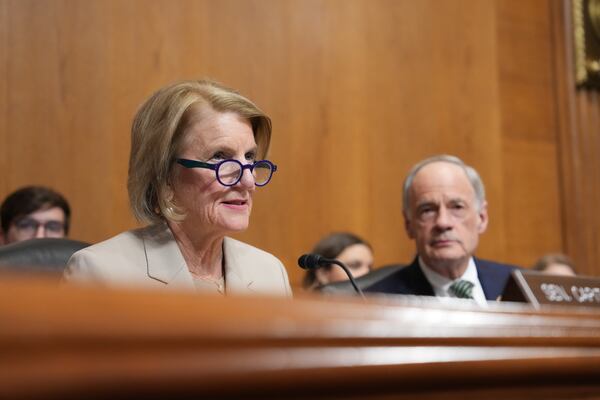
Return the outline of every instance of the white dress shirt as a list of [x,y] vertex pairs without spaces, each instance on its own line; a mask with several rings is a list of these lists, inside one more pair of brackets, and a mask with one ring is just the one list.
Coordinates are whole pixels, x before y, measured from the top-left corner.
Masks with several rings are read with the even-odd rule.
[[456,297],[449,289],[452,284],[457,280],[466,280],[474,284],[473,290],[472,292],[473,298],[480,306],[487,306],[487,301],[479,280],[474,260],[471,256],[466,270],[463,275],[455,280],[453,280],[439,274],[426,265],[419,256],[419,265],[426,278],[432,286],[436,297]]

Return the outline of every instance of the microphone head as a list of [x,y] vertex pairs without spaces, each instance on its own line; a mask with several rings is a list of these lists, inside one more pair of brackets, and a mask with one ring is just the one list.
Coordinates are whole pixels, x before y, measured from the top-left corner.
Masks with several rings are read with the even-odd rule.
[[325,260],[321,255],[315,254],[305,254],[300,256],[298,260],[298,264],[301,268],[309,270],[316,269],[323,265],[323,260]]

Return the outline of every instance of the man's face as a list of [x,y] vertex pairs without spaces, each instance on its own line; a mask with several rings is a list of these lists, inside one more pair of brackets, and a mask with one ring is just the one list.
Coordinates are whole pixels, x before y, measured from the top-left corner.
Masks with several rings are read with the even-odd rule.
[[474,252],[478,244],[479,235],[485,231],[488,220],[486,203],[479,205],[476,199],[475,192],[462,168],[457,165],[445,162],[435,162],[425,166],[417,173],[409,190],[409,202],[407,215],[405,213],[405,226],[409,237],[415,240],[418,254],[427,265],[442,275],[455,278],[457,273],[462,274],[468,265],[468,261]]
[[27,215],[12,222],[8,230],[5,235],[4,240],[5,244],[17,242],[34,238],[42,238],[47,237],[60,238],[65,237],[65,215],[63,210],[57,206],[52,208],[39,210]]

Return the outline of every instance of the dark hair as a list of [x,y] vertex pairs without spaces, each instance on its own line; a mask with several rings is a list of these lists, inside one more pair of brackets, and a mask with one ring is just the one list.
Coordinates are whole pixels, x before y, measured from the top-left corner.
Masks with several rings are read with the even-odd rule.
[[568,266],[573,272],[573,273],[577,274],[576,268],[572,259],[566,255],[561,253],[552,253],[543,256],[536,262],[532,269],[541,272],[546,270],[550,264],[562,264]]
[[36,211],[57,207],[63,210],[65,217],[65,234],[68,234],[70,218],[70,208],[66,199],[60,194],[48,188],[39,186],[28,186],[19,189],[11,194],[5,199],[0,207],[0,218],[2,231],[6,234],[12,223],[21,218]]
[[[371,245],[361,238],[351,233],[345,232],[339,232],[337,233],[332,233],[322,239],[316,244],[312,250],[312,253],[317,254],[330,259],[336,258],[347,248],[353,245],[360,244],[367,246],[370,249],[372,249]],[[317,282],[315,270],[308,270],[303,279],[302,286],[306,289],[311,287]],[[332,269],[332,265],[320,267],[327,270]]]

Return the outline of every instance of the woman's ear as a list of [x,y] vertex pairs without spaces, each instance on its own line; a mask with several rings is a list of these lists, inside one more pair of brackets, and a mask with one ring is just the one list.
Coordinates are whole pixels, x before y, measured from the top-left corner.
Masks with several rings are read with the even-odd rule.
[[173,178],[169,178],[166,182],[161,191],[163,192],[158,195],[162,198],[166,200],[164,201],[171,204],[173,203],[174,193],[172,181]]

